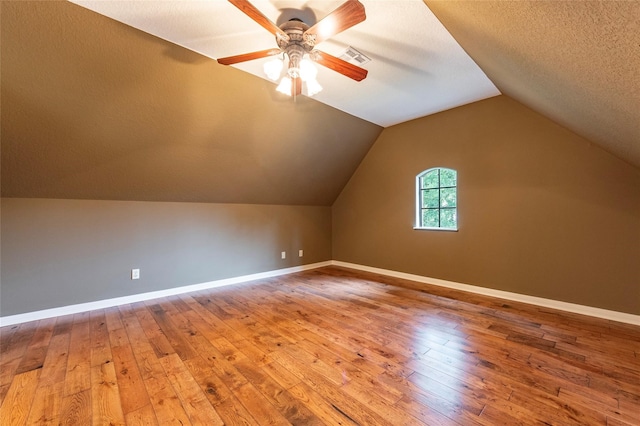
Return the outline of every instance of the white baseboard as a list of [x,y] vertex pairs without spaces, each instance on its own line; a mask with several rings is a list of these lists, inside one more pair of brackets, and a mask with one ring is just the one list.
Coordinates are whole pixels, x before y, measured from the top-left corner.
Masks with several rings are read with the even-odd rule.
[[0,317],[0,327],[48,318],[107,308],[125,304],[150,300],[158,298],[242,283],[261,279],[290,274],[332,265],[434,285],[514,301],[610,320],[636,325],[640,325],[640,315],[636,315],[576,304],[471,285],[379,268],[333,260],[282,269],[224,279],[192,285],[90,302],[2,317]]
[[150,300],[175,295],[241,283],[299,272],[331,265],[331,261],[325,261],[311,264],[264,272],[218,280],[197,284],[120,297],[48,309],[3,317],[0,317],[0,327],[48,318],[107,308],[125,304]]
[[373,267],[334,260],[330,264],[337,266],[364,271],[397,278],[403,279],[455,289],[472,293],[478,294],[550,308],[558,310],[636,325],[640,325],[640,315],[631,314],[554,300],[493,289],[450,281]]

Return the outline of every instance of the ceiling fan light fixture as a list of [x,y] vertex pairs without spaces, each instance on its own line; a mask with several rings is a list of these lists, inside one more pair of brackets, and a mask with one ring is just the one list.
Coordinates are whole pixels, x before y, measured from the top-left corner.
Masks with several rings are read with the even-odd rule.
[[311,80],[315,80],[318,72],[311,60],[305,58],[300,61],[300,70],[299,68],[300,77],[303,81],[307,82]]
[[290,78],[297,78],[301,77],[300,70],[300,68],[296,67],[289,67],[287,72]]
[[313,96],[321,91],[322,91],[323,88],[315,78],[306,81],[307,90],[307,94],[309,97]]
[[283,67],[283,61],[278,58],[274,58],[264,64],[263,69],[268,78],[276,82],[279,78]]
[[292,81],[290,77],[288,76],[284,76],[276,89],[279,92],[288,96],[291,96],[292,88]]
[[346,0],[338,7],[312,26],[295,17],[279,25],[272,22],[253,5],[250,0],[228,0],[246,15],[275,36],[278,49],[268,49],[221,58],[216,61],[224,66],[282,54],[281,60],[272,60],[263,64],[264,71],[268,78],[276,82],[281,75],[285,60],[288,62],[287,71],[275,90],[287,95],[295,97],[302,94],[303,85],[307,88],[307,95],[311,96],[323,90],[317,80],[317,70],[312,62],[319,64],[356,81],[360,81],[367,77],[367,70],[332,55],[316,50],[315,46],[333,36],[350,28],[366,19],[364,5],[357,0]]

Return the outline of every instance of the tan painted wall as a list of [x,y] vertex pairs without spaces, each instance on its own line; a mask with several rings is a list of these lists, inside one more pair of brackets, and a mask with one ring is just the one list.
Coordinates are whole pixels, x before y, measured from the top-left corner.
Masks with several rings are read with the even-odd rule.
[[[333,206],[333,258],[338,260],[629,313],[640,314],[640,170],[610,155],[574,134],[505,96],[501,96],[385,129]],[[415,175],[424,170],[438,165],[458,170],[459,232],[413,231]]]
[[[2,198],[0,316],[163,289],[333,259],[631,313],[640,313],[640,171],[507,97],[503,96],[385,129],[332,208],[301,206]],[[441,165],[459,170],[459,232],[414,231],[414,178],[421,170]],[[142,280],[131,281],[128,274],[133,267],[141,268]],[[303,260],[294,256],[300,247],[306,251]],[[278,254],[285,249],[290,256],[282,262]]]
[[[1,295],[0,316],[4,316],[158,290],[318,262],[331,259],[331,207],[110,201],[2,198]],[[141,268],[141,280],[130,281],[131,268]],[[287,251],[287,260],[280,259],[280,251]],[[303,259],[297,256],[299,248],[305,250]]]
[[306,97],[298,97],[295,102],[277,97],[274,84],[232,67],[220,66],[216,61],[68,2],[31,1],[23,2],[3,2],[0,29],[2,65],[0,88],[3,109],[1,117],[1,197],[67,199],[328,206],[332,204],[383,128]]

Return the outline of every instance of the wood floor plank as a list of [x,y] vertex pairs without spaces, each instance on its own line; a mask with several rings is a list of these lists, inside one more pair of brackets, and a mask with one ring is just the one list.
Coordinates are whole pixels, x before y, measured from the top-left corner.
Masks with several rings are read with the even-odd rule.
[[502,425],[531,425],[535,424],[534,419],[530,418],[516,418],[511,414],[504,411],[494,405],[486,405],[477,420],[480,423],[487,426]]
[[291,424],[309,425],[322,425],[323,423],[305,406],[296,399],[285,389],[278,383],[270,377],[268,373],[264,372],[260,366],[253,363],[247,359],[234,362],[236,367],[249,381],[270,403],[274,405],[277,409]]
[[138,410],[150,404],[149,397],[146,388],[139,370],[131,347],[127,346],[116,346],[112,348],[114,366],[120,395],[120,399],[123,412],[126,415],[131,412]]
[[473,421],[474,417],[469,415],[458,407],[436,399],[432,395],[432,398],[428,398],[426,394],[417,394],[413,395],[406,395],[395,404],[398,408],[407,412],[427,425],[473,425],[477,423]]
[[521,392],[514,392],[509,401],[532,411],[541,411],[545,412],[545,416],[551,419],[553,423],[560,424],[602,424],[606,423],[606,414],[592,410],[587,407],[582,407],[577,404],[547,394],[532,392],[525,394]]
[[[5,354],[9,352],[9,346],[12,341],[13,337],[18,331],[22,326],[34,326],[34,322],[27,322],[23,323],[0,327],[0,349],[1,353]],[[2,364],[2,360],[0,360],[0,365]]]
[[107,362],[112,362],[112,358],[111,347],[104,310],[90,311],[90,350],[91,356],[90,365],[92,368],[103,364]]
[[67,364],[70,336],[69,334],[59,334],[53,336],[50,341],[43,365],[42,372],[40,379],[40,386],[53,385],[64,382],[67,368]]
[[177,395],[160,361],[148,340],[134,312],[130,306],[121,306],[120,308],[123,325],[131,342],[131,348],[137,364],[141,379],[158,421],[161,424],[190,425],[190,420]]
[[8,327],[2,327],[8,329],[2,334],[3,340],[0,346],[2,349],[2,357],[0,360],[0,366],[15,359],[21,359],[25,352],[37,329],[38,321],[26,323]]
[[150,404],[128,413],[125,416],[126,426],[158,426],[159,424],[153,408]]
[[236,396],[232,394],[230,397],[216,405],[216,410],[223,420],[225,425],[237,426],[260,425],[260,419],[255,419]]
[[211,299],[205,295],[201,295],[200,293],[195,293],[191,295],[181,295],[182,300],[189,306],[191,307],[193,314],[199,315],[202,320],[208,324],[208,328],[219,335],[223,335],[231,342],[242,339],[243,337],[212,313],[207,307],[211,305],[212,307]]
[[113,362],[106,362],[102,364],[91,368],[91,394],[92,408],[91,412],[93,425],[125,425],[124,415],[120,401],[120,394],[117,382],[117,377]]
[[67,371],[65,377],[65,395],[72,395],[82,391],[89,390],[91,386],[91,342],[90,331],[89,312],[75,314],[73,326],[70,337],[69,348],[69,355],[67,361]]
[[1,406],[8,391],[10,386],[10,384],[5,384],[7,385],[0,385],[0,406]]
[[271,362],[262,366],[264,372],[267,374],[281,386],[285,389],[290,389],[302,381],[295,375],[284,366],[282,364],[275,362]]
[[395,405],[398,401],[391,403],[383,398],[380,398],[373,388],[356,379],[350,381],[342,386],[342,390],[345,394],[349,395],[361,404],[391,424],[416,425],[422,425],[423,423],[418,417],[414,417],[413,414]]
[[71,395],[67,395],[63,398],[60,419],[60,424],[79,425],[87,425],[92,423],[91,390],[89,389]]
[[327,401],[319,394],[305,383],[301,382],[289,389],[290,394],[304,405],[308,407],[311,412],[325,424],[330,425],[358,425],[357,421],[342,411],[339,407]]
[[41,369],[36,369],[15,376],[0,409],[0,424],[5,425],[22,425],[26,423],[38,385],[38,381],[41,373]]
[[166,311],[160,304],[155,303],[148,306],[150,312],[154,319],[161,329],[173,348],[174,351],[184,360],[197,356],[197,352],[193,348],[187,341],[176,325]]
[[50,340],[53,334],[56,318],[51,318],[38,321],[38,327],[33,336],[27,348],[27,350],[14,374],[18,374],[29,371],[33,369],[42,368]]
[[224,423],[213,407],[207,400],[206,396],[181,360],[176,354],[174,354],[161,358],[160,361],[164,370],[192,424],[197,425],[223,425]]
[[[5,390],[5,394],[8,389],[15,376],[18,366],[23,362],[22,358],[18,357],[6,362],[0,366],[0,387]],[[1,399],[0,397],[0,405],[4,397],[3,394]]]
[[[608,420],[617,420],[632,424],[638,421],[638,412],[629,412],[620,408],[618,402],[605,397],[596,399],[597,398],[587,397],[561,388],[560,392],[558,396],[560,400],[568,402],[570,406],[574,406],[579,407],[580,410],[585,410],[590,412],[595,411],[601,413],[606,416]],[[637,411],[637,407],[633,409]],[[595,413],[591,415],[595,417]]]
[[310,387],[319,394],[336,410],[354,422],[361,424],[392,424],[373,411],[363,403],[352,397],[344,393],[340,387],[335,385],[332,381],[324,377],[322,373],[313,369],[309,368],[307,363],[298,359],[285,351],[279,351],[273,355],[275,360],[295,375],[304,383]]
[[371,373],[348,361],[334,355],[330,351],[304,340],[300,340],[296,346],[311,354],[320,361],[337,369],[341,372],[342,382],[342,386],[358,381],[358,388],[368,388],[370,393],[374,393],[377,398],[383,398],[388,404],[393,404],[403,396],[401,391],[383,381],[377,379],[378,374],[383,374],[374,369]]
[[120,425],[261,425],[265,424],[338,425],[536,425],[541,424],[640,425],[640,327],[389,277],[335,267],[328,267],[255,281],[0,328],[0,423],[11,425],[105,424]]
[[145,379],[145,383],[149,396],[151,402],[157,417],[159,423],[163,425],[182,425],[184,426],[192,424],[187,413],[181,403],[171,384],[166,377],[152,377]]
[[36,392],[27,421],[26,425],[59,425],[62,412],[62,407],[64,392],[64,382],[59,382],[53,385],[39,386]]
[[290,425],[284,414],[274,407],[264,395],[260,393],[252,383],[248,382],[232,391],[237,398],[251,415],[256,420],[261,424],[270,425]]
[[233,390],[238,387],[245,385],[247,382],[246,378],[240,374],[232,363],[214,346],[200,335],[190,336],[193,344],[200,355],[194,359],[202,358],[206,361],[209,367],[223,382],[228,389]]
[[[245,357],[251,360],[255,364],[259,366],[263,366],[271,362],[270,357],[265,352],[261,350],[250,342],[244,339],[242,340],[237,340],[232,343],[228,342],[239,351]],[[221,339],[225,339],[223,340],[227,342],[229,341],[225,338],[219,338],[214,341],[214,345],[220,349],[222,345],[220,343]]]

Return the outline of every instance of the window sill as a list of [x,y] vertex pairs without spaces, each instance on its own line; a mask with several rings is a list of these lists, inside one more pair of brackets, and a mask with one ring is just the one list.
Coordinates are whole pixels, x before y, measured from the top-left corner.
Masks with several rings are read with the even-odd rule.
[[458,230],[458,228],[445,228],[427,227],[415,227],[412,229],[417,230],[437,231],[444,231],[453,232],[457,232]]

